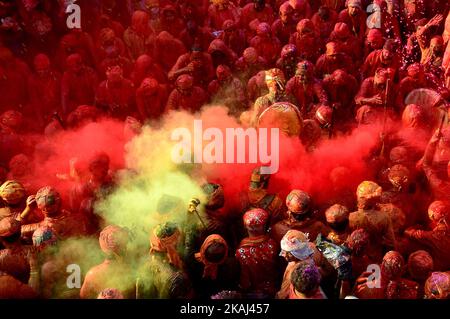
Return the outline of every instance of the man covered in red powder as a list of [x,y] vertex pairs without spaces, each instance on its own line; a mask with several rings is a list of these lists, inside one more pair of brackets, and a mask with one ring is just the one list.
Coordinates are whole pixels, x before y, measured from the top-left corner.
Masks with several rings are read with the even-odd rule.
[[[202,50],[206,50],[209,44],[213,39],[212,35],[207,28],[201,26],[198,21],[194,20],[189,20],[186,22],[186,26],[181,32],[179,38],[182,41],[186,48],[191,48],[195,45],[198,45]],[[224,21],[224,26],[227,21],[229,21],[233,24],[235,23],[231,20]],[[224,31],[225,34],[225,27],[223,27]],[[226,41],[225,44],[229,45]],[[223,36],[223,34],[220,35]]]
[[244,6],[241,11],[240,24],[242,28],[247,29],[249,26],[250,22],[256,19],[261,23],[265,22],[270,25],[273,23],[274,19],[273,9],[267,4],[266,5],[266,0],[253,0],[252,2]]
[[267,235],[267,229],[269,222],[270,214],[264,210],[259,208],[255,208],[246,212],[243,217],[243,222],[248,232],[248,236],[242,240],[236,251],[236,257],[241,266],[240,287],[241,289],[257,298],[270,298],[274,296],[277,290],[279,275],[277,270],[278,256],[278,244]]
[[367,16],[362,5],[362,0],[348,0],[347,3],[347,8],[341,11],[339,15],[338,21],[346,23],[350,28],[355,36],[357,36],[360,40],[364,39],[366,33],[367,23]]
[[270,64],[274,63],[277,59],[279,55],[281,48],[281,43],[277,38],[272,35],[270,25],[267,23],[260,23],[257,28],[256,36],[252,38],[249,42],[250,46],[254,47],[260,56],[261,56]]
[[368,55],[362,67],[362,73],[365,79],[375,75],[376,71],[380,68],[391,69],[395,75],[396,75],[400,67],[400,58],[397,52],[397,46],[393,40],[387,40],[383,47],[383,49],[374,51]]
[[140,115],[140,119],[144,122],[147,120],[157,120],[163,115],[165,108],[167,100],[168,94],[166,86],[161,84],[154,78],[149,77],[144,79],[139,87],[136,91],[136,99],[137,109]]
[[340,22],[336,23],[334,28],[330,35],[330,40],[339,44],[342,51],[349,55],[353,60],[353,64],[358,67],[361,63],[362,53],[361,40],[352,34],[347,24]]
[[112,117],[121,119],[125,119],[127,115],[133,115],[135,112],[135,91],[133,83],[129,80],[123,77],[123,69],[119,66],[114,66],[107,70],[107,79],[100,84],[97,89],[95,105],[99,108],[103,110]]
[[114,185],[113,175],[110,171],[110,157],[105,153],[101,152],[94,155],[90,160],[88,164],[88,180],[81,180],[71,188],[69,195],[69,208],[76,214],[81,214],[86,222],[86,231],[89,235],[97,232],[102,221],[100,217],[94,214],[94,205],[95,201],[105,198],[111,192]]
[[354,102],[353,98],[357,92],[359,87],[358,82],[354,76],[341,69],[338,69],[329,76],[324,79],[323,86],[329,98],[330,105],[333,106],[334,114],[333,114],[335,123],[339,125],[349,122],[354,112]]
[[382,194],[382,188],[374,182],[369,181],[365,181],[358,186],[356,193],[358,210],[349,215],[349,226],[351,230],[362,228],[368,232],[370,237],[370,245],[367,252],[368,256],[374,261],[380,260],[384,253],[395,246],[395,238],[394,231],[390,217],[384,212],[377,210],[376,206]]
[[289,3],[293,9],[293,18],[295,23],[297,23],[303,19],[310,19],[312,16],[312,12],[311,7],[308,1],[306,0],[288,0]]
[[[152,56],[157,64],[161,66],[166,73],[164,77],[168,77],[167,72],[169,72],[176,62],[177,62],[178,58],[187,52],[186,48],[181,40],[174,37],[166,31],[163,31],[157,35],[156,38],[152,39],[151,45],[152,49]],[[195,46],[200,44],[196,44]]]
[[18,254],[11,250],[7,249],[2,249],[0,252],[0,299],[35,299],[38,297],[36,292],[31,287],[27,285],[30,275],[30,267],[26,259],[22,255]]
[[390,299],[419,299],[420,295],[420,285],[415,281],[405,278],[406,267],[405,262],[401,254],[396,251],[389,251],[383,258],[381,266],[382,277],[385,276],[386,285],[385,298]]
[[30,100],[31,110],[33,110],[36,116],[36,119],[41,127],[44,127],[50,120],[54,112],[61,113],[61,97],[60,88],[61,75],[53,69],[50,60],[46,54],[39,54],[35,56],[33,63],[34,69],[33,74],[29,77],[28,88],[30,96]]
[[194,84],[194,79],[191,75],[185,74],[181,74],[177,79],[175,84],[176,88],[170,93],[166,106],[166,112],[176,110],[182,110],[194,113],[200,110],[203,105],[207,102],[208,97],[206,92],[200,87]]
[[228,47],[239,56],[242,54],[246,47],[247,42],[245,33],[243,29],[239,28],[238,24],[231,20],[226,20],[223,25],[223,33],[221,33],[219,37],[225,44]]
[[272,30],[272,34],[276,37],[283,43],[287,43],[292,33],[294,33],[296,25],[293,19],[293,9],[290,5],[288,1],[286,1],[280,6],[279,11],[279,17],[271,26]]
[[379,29],[370,29],[365,38],[363,54],[364,60],[366,59],[369,54],[376,50],[379,50],[383,48],[385,41],[383,35]]
[[167,83],[167,75],[161,67],[151,56],[147,55],[143,55],[138,57],[135,63],[134,68],[130,76],[130,80],[131,79],[135,87],[139,87],[144,79],[148,77],[152,77],[160,83],[164,84]]
[[37,207],[44,215],[45,217],[43,221],[33,224],[22,225],[22,236],[26,238],[31,236],[34,231],[41,226],[47,226],[55,230],[55,232],[59,238],[66,239],[75,236],[85,235],[85,225],[83,220],[79,216],[67,211],[62,208],[61,196],[53,187],[44,187],[37,192],[35,196]]
[[316,64],[315,70],[317,77],[322,79],[326,78],[332,74],[335,70],[341,69],[346,71],[351,74],[354,73],[354,66],[352,58],[348,55],[340,48],[344,47],[336,42],[328,42],[326,46],[326,53],[320,56]]
[[95,98],[95,91],[98,85],[98,77],[93,69],[85,65],[81,55],[79,54],[73,54],[68,57],[66,62],[67,66],[62,79],[61,89],[62,97],[62,106],[64,115],[68,115],[72,111],[79,105],[93,105]]
[[238,115],[247,108],[247,102],[245,88],[240,80],[232,75],[232,73],[229,67],[225,65],[218,65],[216,72],[216,79],[211,82],[208,87],[208,91],[210,96],[213,103],[216,102],[224,105],[228,107],[232,114]]
[[314,77],[314,65],[308,61],[301,61],[297,66],[296,75],[287,82],[286,91],[291,94],[296,98],[298,108],[299,108],[303,116],[307,116],[314,108],[315,105],[328,105],[328,97],[320,81]]
[[251,47],[247,47],[244,51],[242,56],[236,62],[235,67],[243,81],[243,82],[247,82],[250,78],[266,68],[267,64],[266,60],[258,54],[255,48]]
[[156,26],[154,26],[156,32],[158,33],[162,31],[166,31],[176,38],[179,38],[180,34],[184,27],[184,23],[182,19],[178,15],[177,9],[173,5],[169,5],[162,6],[160,10],[160,15],[159,24]]
[[311,19],[322,41],[326,41],[329,37],[334,28],[335,25],[338,18],[338,15],[336,11],[326,6],[321,6]]
[[414,227],[408,228],[405,232],[406,237],[414,242],[419,244],[429,251],[434,260],[435,270],[444,270],[449,269],[450,261],[450,255],[448,252],[448,246],[450,242],[449,235],[448,236],[449,228],[448,224],[449,220],[449,208],[448,203],[441,201],[435,201],[428,207],[428,216],[431,223],[431,229],[422,229],[422,227]]
[[150,41],[154,31],[151,28],[149,22],[149,16],[146,12],[142,11],[136,11],[133,13],[131,25],[125,32],[124,35],[124,41],[128,49],[130,57],[134,60],[143,54],[148,53]]
[[238,8],[232,3],[228,0],[212,0],[208,10],[207,22],[204,24],[208,27],[213,31],[221,30],[223,23],[227,20],[232,20],[238,24],[240,18],[240,14]]
[[389,111],[392,112],[394,106],[393,101],[394,101],[393,86],[391,83],[388,89],[389,89],[388,95],[386,95],[387,88],[387,84],[389,79],[389,75],[387,70],[382,69],[378,69],[374,77],[370,77],[365,80],[364,81],[361,86],[360,89],[355,98],[356,105],[360,108],[364,106],[369,106],[375,112],[381,114],[384,106],[385,102]]
[[219,39],[214,39],[210,44],[207,51],[210,55],[212,60],[213,65],[216,69],[220,65],[226,65],[231,67],[237,59],[236,53],[231,50],[223,41]]
[[322,52],[322,46],[320,42],[320,39],[316,33],[315,27],[311,20],[307,19],[303,19],[297,24],[295,33],[291,34],[289,41],[289,43],[296,45],[300,59],[308,60],[315,63],[317,59]]
[[277,67],[278,68],[282,70],[287,80],[291,79],[295,75],[298,62],[300,62],[298,57],[297,50],[296,46],[292,44],[287,44],[282,48],[280,57],[276,63]]
[[[369,17],[368,23],[374,25],[378,28],[376,25],[377,22],[381,24],[379,28],[382,32],[385,38],[391,39],[398,43],[402,42],[401,41],[401,35],[399,23],[398,18],[393,14],[395,13],[388,10],[388,5],[386,0],[374,0],[373,4],[377,6],[377,13]],[[376,21],[372,21],[373,18]],[[377,20],[380,19],[380,21]]]
[[423,170],[426,176],[428,184],[435,199],[448,200],[448,193],[450,189],[450,185],[449,181],[450,171],[449,151],[450,147],[450,128],[446,128],[441,131],[438,128],[431,138],[425,151],[423,159]]
[[0,100],[0,113],[4,111],[9,107],[16,107],[20,109],[25,107],[28,101],[27,82],[30,72],[28,66],[20,59],[14,56],[11,50],[5,47],[0,47],[0,94],[2,98]]
[[104,28],[99,31],[99,36],[96,43],[96,60],[99,62],[104,60],[112,51],[116,51],[120,56],[127,57],[128,53],[124,44],[123,40],[116,35],[113,29],[108,28]]
[[288,211],[288,217],[274,225],[272,230],[271,235],[278,243],[288,231],[292,229],[300,231],[304,233],[308,233],[311,240],[314,241],[320,232],[323,236],[327,236],[330,231],[329,227],[328,227],[318,220],[314,213],[310,196],[306,192],[299,190],[292,190],[286,198],[286,204]]
[[184,75],[186,74],[192,76],[195,84],[205,88],[214,77],[214,69],[212,61],[211,55],[203,51],[199,48],[192,48],[191,51],[180,56],[169,72],[168,77],[170,81],[175,81],[180,75]]

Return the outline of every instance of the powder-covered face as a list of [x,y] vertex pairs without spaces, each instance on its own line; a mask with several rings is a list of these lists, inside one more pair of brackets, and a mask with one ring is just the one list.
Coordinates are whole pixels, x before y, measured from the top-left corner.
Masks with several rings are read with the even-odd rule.
[[348,12],[350,16],[354,16],[353,17],[358,15],[360,11],[360,8],[356,6],[349,6],[348,8]]

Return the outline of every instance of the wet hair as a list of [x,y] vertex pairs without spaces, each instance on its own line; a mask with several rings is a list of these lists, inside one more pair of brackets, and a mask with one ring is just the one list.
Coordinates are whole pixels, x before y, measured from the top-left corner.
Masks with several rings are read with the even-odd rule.
[[303,293],[307,295],[315,292],[319,287],[320,282],[321,278],[318,268],[312,263],[308,262],[302,262],[295,268],[291,275],[291,282],[297,292]]
[[209,245],[205,252],[205,257],[209,262],[213,263],[217,263],[221,261],[223,259],[226,252],[227,251],[225,245],[222,243],[217,242],[213,242],[213,243]]

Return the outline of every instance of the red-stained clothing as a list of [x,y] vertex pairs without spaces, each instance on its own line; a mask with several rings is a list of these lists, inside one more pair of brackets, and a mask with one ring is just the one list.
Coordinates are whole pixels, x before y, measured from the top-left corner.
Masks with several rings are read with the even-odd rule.
[[202,50],[207,50],[209,45],[214,38],[210,32],[205,28],[202,27],[198,27],[198,28],[195,33],[196,34],[192,34],[186,29],[185,29],[180,33],[179,40],[181,40],[186,48],[191,48],[195,45],[199,45]]
[[354,71],[354,67],[352,58],[346,54],[342,53],[336,57],[336,59],[331,58],[325,54],[321,55],[317,61],[315,71],[317,77],[321,79],[325,78],[330,75],[336,70],[341,69],[346,71],[352,75]]
[[255,64],[250,64],[245,61],[243,57],[241,57],[236,61],[235,66],[235,67],[243,81],[248,81],[251,77],[255,76],[259,72],[266,69],[267,65],[266,61],[263,57],[259,56]]
[[333,75],[323,80],[323,87],[326,91],[328,95],[330,104],[336,103],[340,103],[343,107],[349,107],[353,102],[353,98],[357,92],[359,87],[358,83],[355,77],[349,74],[346,74],[342,82],[338,81],[337,82]]
[[225,82],[221,82],[216,79],[211,82],[208,87],[208,92],[212,102],[217,102],[222,104],[228,107],[230,111],[234,114],[238,114],[245,110],[246,104],[246,94],[245,89],[242,83],[239,79],[235,78],[231,78]]
[[34,110],[34,115],[41,125],[47,124],[50,120],[54,112],[61,113],[62,108],[61,105],[61,75],[51,70],[46,76],[40,76],[36,74],[31,75],[28,81],[28,90],[30,97],[31,110]]
[[290,36],[289,43],[293,44],[297,47],[297,51],[300,58],[306,60],[308,60],[314,64],[321,53],[321,45],[319,37],[315,36],[300,36],[298,32],[296,32]]
[[367,251],[367,255],[374,260],[378,260],[382,257],[384,252],[389,250],[395,247],[395,237],[391,219],[386,212],[373,210],[360,210],[349,214],[349,228],[353,231],[359,228],[362,228],[367,231],[370,237],[370,242]]
[[36,229],[42,226],[50,227],[54,230],[58,238],[65,239],[76,236],[82,236],[86,234],[85,222],[82,217],[78,214],[74,214],[66,210],[62,210],[57,216],[53,217],[46,217],[40,222],[32,224],[23,225],[21,229],[22,236],[26,237],[31,236]]
[[450,244],[450,234],[448,226],[441,224],[429,231],[423,230],[415,230],[408,233],[407,231],[406,235],[412,240],[425,246],[426,250],[430,253],[433,258],[435,269],[437,271],[447,271],[450,267],[450,251],[448,248]]
[[325,238],[331,230],[331,229],[320,221],[312,218],[307,218],[302,221],[295,221],[289,218],[279,222],[273,226],[271,235],[278,243],[288,231],[293,229],[309,234],[309,238],[313,243],[319,234],[322,234]]
[[366,59],[362,67],[362,71],[364,78],[367,78],[375,75],[376,70],[379,68],[386,68],[384,69],[391,68],[397,73],[400,66],[400,62],[398,57],[399,56],[395,55],[391,62],[387,63],[384,60],[382,56],[382,50],[377,50],[370,53]]
[[152,40],[152,34],[141,34],[137,32],[130,26],[124,33],[124,42],[128,50],[130,57],[134,60],[140,56],[149,52],[151,47],[150,45]]
[[164,112],[168,96],[167,89],[164,85],[159,85],[155,92],[151,95],[146,95],[144,89],[140,88],[136,89],[136,101],[137,107],[141,120],[144,121],[148,119],[159,119]]
[[272,34],[276,37],[284,44],[284,43],[288,43],[291,35],[292,34],[296,32],[296,28],[295,24],[287,24],[283,23],[281,19],[277,19],[272,25],[271,30],[272,28]]
[[351,60],[352,67],[350,68],[354,68],[354,66],[359,66],[363,62],[362,57],[363,53],[361,41],[356,37],[352,35],[347,38],[343,38],[341,37],[333,31],[330,35],[329,41],[333,41],[339,44],[339,46],[344,53],[351,57],[352,61]]
[[255,102],[258,97],[266,95],[268,93],[268,89],[265,80],[265,73],[266,72],[263,71],[259,72],[248,81],[247,86],[247,92],[248,100],[251,102]]
[[241,56],[243,52],[246,48],[247,46],[247,42],[246,38],[245,33],[242,29],[237,29],[237,30],[230,34],[223,32],[219,37],[225,44],[226,46],[232,50],[239,56]]
[[362,41],[363,40],[366,33],[367,23],[367,17],[366,13],[362,11],[355,17],[350,16],[347,9],[345,9],[340,12],[338,19],[338,22],[343,22],[347,24],[350,28],[354,35]]
[[173,110],[186,111],[194,113],[200,110],[200,109],[207,101],[207,94],[201,87],[195,86],[194,87],[189,95],[184,95],[176,89],[173,90],[169,96],[166,107],[166,112]]
[[[191,53],[187,53],[180,56],[177,61],[168,74],[169,80],[174,81],[179,75],[184,74],[189,74],[194,77],[194,83],[203,87],[206,87],[214,77],[215,72],[213,66],[211,57],[208,53],[204,53],[200,61],[193,61]],[[193,72],[184,71],[180,72],[180,71],[193,63]]]
[[136,63],[132,72],[131,71],[130,79],[133,83],[135,87],[139,87],[145,78],[153,78],[159,82],[164,84],[167,83],[167,78],[166,74],[159,64],[150,62],[149,64],[142,64]]
[[95,46],[92,37],[86,32],[81,32],[71,31],[71,32],[62,37],[57,51],[56,58],[56,62],[59,68],[63,71],[66,64],[66,58],[72,54],[77,53],[81,55],[84,62],[89,66],[94,67],[97,63],[95,51]]
[[101,79],[106,79],[106,73],[109,68],[116,66],[120,66],[123,71],[123,73],[124,77],[128,78],[130,76],[133,69],[133,64],[130,59],[127,58],[122,56],[119,56],[115,57],[107,57],[101,61],[99,62],[98,71],[99,74]]
[[286,86],[286,91],[291,94],[295,97],[297,101],[297,105],[303,114],[305,115],[310,112],[314,104],[328,104],[328,99],[327,95],[322,86],[321,82],[315,80],[305,86],[300,80],[297,76],[289,80]]
[[0,114],[12,107],[25,107],[28,100],[28,96],[27,87],[29,72],[28,66],[24,62],[14,57],[12,60],[0,64]]
[[257,293],[262,293],[272,297],[276,293],[278,277],[277,269],[278,247],[277,243],[272,239],[265,235],[252,238],[249,237],[242,240],[237,250],[235,255],[241,266],[241,270],[240,287],[245,291]]
[[238,8],[230,4],[229,7],[223,10],[219,10],[214,4],[210,4],[208,11],[208,17],[206,25],[213,30],[221,30],[224,22],[227,20],[232,20],[236,23],[239,23],[240,16]]
[[335,10],[330,10],[330,16],[328,20],[323,20],[318,13],[315,13],[311,19],[314,25],[316,31],[321,39],[326,40],[330,35],[333,30],[338,18],[338,14]]
[[340,10],[344,9],[346,1],[347,0],[321,0],[322,5],[326,6],[331,9],[335,10],[339,12]]
[[114,117],[124,119],[128,116],[135,113],[135,89],[133,84],[130,80],[124,79],[118,83],[111,83],[107,80],[103,81],[99,86],[97,90],[96,97],[96,106],[104,110],[109,114]]
[[417,282],[402,278],[396,280],[390,281],[387,285],[385,294],[387,299],[421,299],[420,286]]
[[[372,106],[382,109],[384,105],[384,102],[380,105],[376,104],[372,105],[364,100],[368,98],[379,97],[384,101],[385,99],[386,91],[385,89],[378,89],[374,84],[374,78],[370,77],[363,81],[359,91],[355,97],[355,101],[358,106],[361,106],[366,104]],[[392,86],[390,91],[389,89],[388,96],[387,107],[391,109],[394,105],[394,92]]]
[[0,272],[0,300],[3,299],[37,299],[38,297],[35,291],[29,286],[23,283],[11,276],[5,273]]
[[256,11],[253,3],[249,3],[243,7],[241,11],[240,24],[242,28],[247,29],[249,28],[249,25],[253,20],[258,19],[260,23],[265,22],[269,24],[272,24],[274,20],[274,16],[272,8],[268,5],[266,4],[265,8],[261,11]]
[[402,111],[405,106],[405,100],[411,92],[417,89],[423,88],[427,88],[436,91],[445,97],[449,94],[448,88],[446,88],[440,85],[440,80],[433,73],[427,72],[423,81],[408,76],[402,79],[399,85],[398,90],[396,102],[397,107]]
[[177,61],[179,57],[183,56],[187,51],[185,46],[183,42],[173,37],[167,32],[161,32],[155,39],[152,43],[151,47],[153,47],[153,58],[155,59],[155,63],[157,63],[162,67],[164,71],[168,72],[174,65]]
[[61,85],[63,106],[63,111],[65,115],[67,115],[80,105],[93,105],[95,98],[95,91],[98,85],[98,81],[97,76],[94,70],[86,66],[81,73],[77,74],[70,71],[66,71],[63,76]]
[[250,46],[254,47],[260,56],[264,58],[269,64],[276,62],[281,50],[281,44],[279,40],[275,37],[262,37],[257,35],[250,40]]
[[160,19],[158,24],[155,29],[156,33],[160,32],[165,31],[169,33],[176,38],[179,38],[182,30],[184,29],[184,24],[182,19],[176,18],[172,21],[167,21],[164,19]]

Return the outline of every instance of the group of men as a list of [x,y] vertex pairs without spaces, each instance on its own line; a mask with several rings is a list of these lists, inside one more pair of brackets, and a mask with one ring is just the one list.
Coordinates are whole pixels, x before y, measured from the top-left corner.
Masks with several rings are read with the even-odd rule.
[[[450,3],[446,0],[182,0],[115,0],[77,1],[82,13],[81,28],[67,28],[66,1],[20,0],[0,3],[0,298],[90,298],[113,299],[128,298],[299,299],[376,298],[385,299],[449,299],[450,293],[450,128],[448,124],[448,101],[450,97]],[[82,173],[75,163],[70,163],[73,182],[67,194],[61,194],[56,184],[32,190],[26,174],[37,144],[26,142],[27,134],[50,137],[108,117],[125,123],[137,132],[142,125],[155,125],[174,110],[195,114],[208,104],[222,105],[244,127],[255,127],[274,105],[283,105],[297,114],[298,136],[307,152],[312,154],[326,141],[345,136],[369,126],[381,127],[381,138],[365,163],[371,176],[352,190],[344,185],[353,172],[336,163],[329,180],[337,188],[324,205],[302,189],[294,189],[284,198],[268,190],[271,178],[258,167],[252,171],[249,186],[238,194],[241,204],[236,215],[227,213],[224,185],[211,182],[201,185],[206,202],[181,203],[192,221],[183,225],[169,219],[149,231],[149,253],[134,245],[132,230],[113,224],[96,212],[95,203],[108,197],[118,185],[108,155],[100,152],[91,159]],[[66,267],[72,256],[58,247],[63,241],[81,238],[98,238],[105,260],[84,273],[80,289],[68,287]],[[181,208],[177,201],[163,196],[157,206],[168,216]]]

